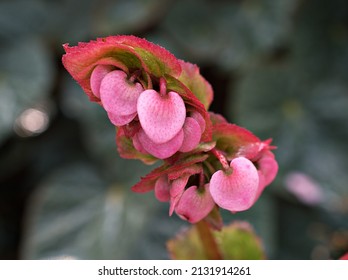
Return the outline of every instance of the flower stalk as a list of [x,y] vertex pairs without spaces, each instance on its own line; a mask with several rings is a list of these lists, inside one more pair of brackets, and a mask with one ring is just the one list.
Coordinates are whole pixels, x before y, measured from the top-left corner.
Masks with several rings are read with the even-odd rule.
[[213,230],[206,221],[202,220],[195,224],[195,227],[197,231],[204,249],[204,252],[206,256],[206,259],[211,260],[222,260],[223,258],[217,244],[212,231]]

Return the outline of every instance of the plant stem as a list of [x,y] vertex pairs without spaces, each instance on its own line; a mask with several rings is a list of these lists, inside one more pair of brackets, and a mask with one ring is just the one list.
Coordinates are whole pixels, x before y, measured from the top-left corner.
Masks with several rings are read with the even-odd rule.
[[202,220],[195,224],[198,233],[202,243],[207,259],[212,260],[221,260],[222,258],[221,254],[218,247],[213,235],[212,230],[206,221]]
[[218,159],[222,166],[225,171],[226,171],[230,169],[230,167],[228,163],[226,158],[225,157],[221,152],[214,148],[210,152]]

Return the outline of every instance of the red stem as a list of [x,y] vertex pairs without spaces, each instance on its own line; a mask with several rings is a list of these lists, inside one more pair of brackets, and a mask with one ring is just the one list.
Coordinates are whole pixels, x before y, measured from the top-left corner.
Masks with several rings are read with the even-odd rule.
[[223,154],[214,148],[214,149],[211,150],[211,151],[216,158],[218,159],[221,164],[223,168],[223,169],[228,170],[230,169],[230,167],[227,161],[227,160]]

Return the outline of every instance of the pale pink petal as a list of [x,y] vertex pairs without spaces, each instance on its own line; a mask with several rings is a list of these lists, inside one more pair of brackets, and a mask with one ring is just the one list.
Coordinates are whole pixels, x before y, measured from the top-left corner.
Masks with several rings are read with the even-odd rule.
[[299,200],[306,204],[311,205],[316,205],[321,203],[324,199],[324,194],[321,186],[312,178],[304,173],[300,172],[292,172],[285,177],[285,185],[288,191],[295,195]]
[[163,176],[159,177],[155,184],[154,193],[155,191],[155,196],[158,200],[162,202],[166,202],[169,201],[170,197],[170,184],[168,179],[166,175],[161,175]]
[[149,138],[155,143],[159,143],[159,144],[167,142],[176,136],[182,128],[185,121],[186,114],[186,110],[184,102],[180,95],[174,92],[170,92],[162,96],[154,90],[146,90],[140,94],[137,105],[138,116],[142,127]]
[[107,114],[111,122],[112,123],[116,126],[121,126],[125,125],[129,123],[134,119],[137,114],[135,113],[134,113],[130,115],[122,116],[114,114],[111,112],[107,112]]
[[180,177],[177,179],[172,181],[170,189],[170,204],[169,215],[172,215],[179,200],[180,200],[181,196],[183,193],[188,182],[188,180],[190,176],[188,175],[189,176],[184,176]]
[[204,190],[198,190],[197,186],[192,186],[187,189],[182,195],[175,209],[175,211],[181,218],[186,220],[192,223],[196,223],[204,218],[211,212],[214,207],[215,203],[209,191],[209,184],[206,184]]
[[275,178],[277,174],[278,170],[278,164],[274,157],[273,153],[267,150],[257,162],[258,168],[261,171],[265,178],[264,182],[265,186],[269,185]]
[[93,94],[99,98],[100,98],[100,88],[101,82],[105,76],[115,68],[114,66],[110,65],[99,65],[95,67],[91,75],[90,80],[90,84]]
[[107,111],[120,116],[130,115],[136,113],[137,109],[137,101],[139,97],[140,93],[144,91],[143,86],[139,83],[133,83],[128,80],[125,72],[118,70],[116,70],[109,73],[105,76],[101,82],[100,91],[100,96],[104,109]]
[[202,132],[200,127],[198,123],[194,118],[188,117],[187,117],[183,126],[184,138],[182,145],[179,151],[182,152],[188,152],[196,148],[200,141]]
[[246,210],[254,204],[258,192],[259,184],[259,178],[258,171],[251,161],[243,157],[239,157],[231,160],[230,166],[232,169],[232,173],[225,172],[221,170],[218,171],[213,174],[210,181],[210,191],[213,198],[217,205],[227,210],[233,211],[233,212]]
[[269,151],[266,151],[257,162],[259,178],[259,187],[257,195],[257,199],[259,197],[265,188],[267,186],[274,180],[278,171],[278,164],[274,157],[273,153]]
[[135,148],[137,150],[142,153],[148,153],[144,148],[138,138],[138,134],[135,134],[132,138],[133,145]]
[[173,155],[178,151],[181,146],[183,142],[184,134],[182,129],[180,130],[178,134],[173,137],[170,141],[164,143],[158,144],[153,142],[147,135],[142,128],[138,133],[137,136],[140,143],[143,148],[150,154],[160,159],[164,159],[169,157]]
[[194,118],[198,123],[201,129],[201,133],[203,133],[205,130],[206,124],[205,120],[201,114],[196,111],[192,111],[194,112],[191,112],[190,117]]

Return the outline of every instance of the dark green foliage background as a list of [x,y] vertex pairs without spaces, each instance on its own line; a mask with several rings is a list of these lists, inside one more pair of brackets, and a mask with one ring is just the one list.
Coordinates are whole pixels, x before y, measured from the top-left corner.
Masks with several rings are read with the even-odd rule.
[[[121,159],[117,154],[114,141],[115,131],[101,107],[91,103],[61,65],[62,44],[68,42],[72,45],[104,36],[119,34],[134,34],[164,46],[179,58],[198,64],[202,73],[213,86],[216,95],[211,110],[225,115],[229,120],[247,128],[263,139],[271,137],[278,148],[275,152],[280,165],[279,176],[251,210],[236,215],[223,211],[224,221],[244,219],[250,222],[263,241],[269,259],[336,259],[348,249],[348,2],[344,0],[260,0],[177,0],[125,0],[81,1],[55,0],[1,0],[0,8],[0,259],[33,259],[71,257],[81,259],[167,259],[165,241],[187,224],[174,216],[169,219],[167,205],[156,201],[152,193],[143,195],[131,193],[130,187],[153,168],[139,162]],[[306,205],[298,200],[284,188],[284,179],[292,171],[302,172],[312,177],[323,189],[324,202],[315,206]],[[25,110],[32,107],[45,109],[50,120],[48,129],[38,136],[22,137],[14,129],[17,117]]]

